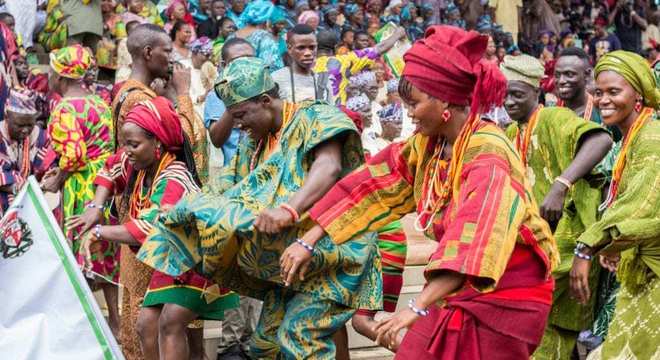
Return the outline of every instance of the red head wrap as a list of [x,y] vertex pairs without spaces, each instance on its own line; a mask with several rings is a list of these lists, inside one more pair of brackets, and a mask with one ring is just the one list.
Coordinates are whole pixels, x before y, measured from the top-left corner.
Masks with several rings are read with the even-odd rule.
[[448,103],[458,105],[466,105],[471,104],[471,114],[489,111],[494,105],[501,105],[506,91],[506,80],[497,67],[487,62],[482,60],[489,38],[474,31],[466,31],[456,27],[440,25],[428,28],[423,39],[418,41],[404,54],[405,66],[403,72],[403,76],[416,87],[430,95]]
[[126,116],[125,122],[134,123],[146,131],[154,135],[164,146],[166,151],[175,152],[181,149],[183,145],[184,137],[179,117],[170,101],[163,97],[157,97],[153,99],[141,102],[132,109]]

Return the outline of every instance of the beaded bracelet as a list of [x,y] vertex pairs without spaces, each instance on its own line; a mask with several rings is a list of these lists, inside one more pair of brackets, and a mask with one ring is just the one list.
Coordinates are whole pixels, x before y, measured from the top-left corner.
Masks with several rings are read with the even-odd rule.
[[94,227],[94,236],[95,236],[97,240],[101,240],[101,226],[100,224],[96,224]]
[[293,207],[286,203],[283,203],[279,205],[279,207],[287,211],[292,217],[294,222],[298,222],[300,218],[300,217],[298,213]]
[[420,316],[421,316],[425,317],[429,315],[429,310],[427,309],[419,309],[415,307],[415,298],[411,298],[409,301],[408,306],[413,312]]
[[592,256],[590,255],[584,254],[579,251],[576,248],[574,251],[574,255],[581,259],[590,261],[592,260]]
[[314,247],[308,244],[301,239],[299,238],[295,240],[297,241],[296,242],[302,246],[311,253],[315,252],[314,251]]
[[103,205],[97,205],[93,203],[90,202],[86,207],[90,209],[99,209],[102,213],[105,209],[105,206]]

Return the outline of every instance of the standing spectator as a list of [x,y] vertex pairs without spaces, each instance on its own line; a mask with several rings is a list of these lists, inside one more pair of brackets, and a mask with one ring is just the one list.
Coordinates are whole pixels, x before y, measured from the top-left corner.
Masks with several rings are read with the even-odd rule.
[[460,11],[458,7],[451,1],[448,5],[446,10],[447,16],[446,24],[452,26],[458,27],[466,30],[466,22],[462,19]]
[[271,2],[264,0],[257,0],[249,3],[247,7],[243,10],[241,17],[241,22],[247,25],[239,29],[234,36],[246,39],[256,49],[256,56],[262,59],[268,65],[271,72],[279,69],[284,66],[283,60],[279,53],[279,47],[277,42],[268,29],[268,23],[271,17],[274,7]]
[[346,29],[342,31],[340,41],[337,47],[337,55],[343,55],[353,50],[354,46],[355,35],[355,31],[351,29]]
[[221,60],[221,51],[223,47],[226,40],[237,31],[237,27],[232,19],[228,17],[225,17],[220,20],[219,25],[219,33],[213,42],[213,55],[214,63],[220,64]]
[[660,30],[658,27],[660,20],[660,12],[657,11],[650,15],[649,23],[646,29],[642,34],[642,44],[643,50],[650,49],[654,48],[660,44]]
[[164,30],[169,33],[177,22],[184,22],[189,25],[192,35],[190,41],[194,40],[196,37],[194,28],[195,24],[191,14],[187,10],[184,0],[174,0],[167,8],[165,11],[165,15],[169,21],[164,25]]
[[[127,11],[123,12],[122,17],[123,21],[127,24],[131,21],[136,21],[141,24],[145,23],[149,23],[161,26],[164,25],[163,21],[155,4],[150,1],[144,0],[127,0]],[[122,9],[118,8],[117,12],[122,12]]]
[[60,0],[60,5],[64,15],[63,21],[67,24],[68,30],[68,37],[67,44],[78,44],[95,50],[97,45],[103,34],[103,21],[100,0],[81,1],[79,0]]
[[226,10],[224,0],[214,0],[211,5],[210,14],[203,22],[199,23],[197,30],[197,34],[201,37],[205,36],[211,39],[215,39],[218,35],[220,30],[220,23],[221,19],[225,16]]
[[594,37],[591,41],[590,46],[590,55],[593,63],[597,63],[602,56],[610,52],[621,49],[621,43],[618,37],[614,34],[609,33],[607,29],[607,19],[600,17],[595,20],[595,32]]
[[15,19],[15,32],[23,41],[23,46],[25,49],[29,49],[33,47],[33,35],[35,30],[37,17],[36,18],[37,5],[37,1],[15,0],[4,0],[8,11]]
[[346,18],[346,21],[343,26],[343,30],[350,29],[354,31],[362,31],[366,30],[364,22],[365,22],[365,18],[363,10],[357,4],[353,3],[348,3],[344,8],[344,14]]
[[98,67],[116,70],[117,68],[117,49],[118,41],[127,37],[126,28],[124,23],[120,15],[116,13],[116,8],[117,6],[115,0],[101,0],[101,7],[104,24],[103,36],[96,52],[96,63]]
[[204,102],[207,95],[212,88],[215,80],[217,76],[217,72],[214,65],[210,61],[212,54],[212,43],[207,37],[200,37],[191,44],[192,61],[190,95],[198,116],[203,119],[204,106]]
[[504,32],[509,32],[511,35],[514,43],[517,43],[519,30],[520,18],[520,11],[522,7],[522,0],[489,0],[489,6],[494,9],[494,15],[495,13],[494,21],[502,26]]
[[614,8],[609,16],[609,24],[615,25],[615,33],[621,42],[622,49],[637,53],[642,52],[641,41],[642,32],[647,28],[647,23],[644,17],[645,15],[643,6],[633,0],[618,0]]
[[337,23],[339,12],[337,8],[333,6],[325,6],[322,11],[322,22],[318,30],[325,31],[329,31],[333,32],[339,41],[342,33],[341,28]]
[[173,44],[174,51],[172,53],[172,57],[173,61],[181,62],[186,66],[190,67],[191,52],[189,46],[193,37],[192,27],[188,24],[178,20],[171,29],[170,34]]
[[332,101],[332,91],[327,80],[323,83],[319,80],[318,75],[313,72],[313,67],[316,60],[317,50],[317,39],[313,29],[308,25],[302,24],[298,24],[291,29],[287,35],[287,48],[289,57],[291,61],[290,65],[273,72],[272,77],[279,87],[279,95],[281,99],[296,103],[308,100],[319,100]]
[[355,32],[354,49],[357,50],[362,50],[367,48],[370,47],[372,39],[370,35],[366,32],[361,31],[356,33]]
[[[62,228],[63,233],[72,245],[72,251],[81,266],[85,260],[81,247],[81,234],[76,227],[69,226],[67,221],[70,217],[82,214],[89,207],[88,203],[94,198],[94,178],[114,150],[114,135],[111,111],[103,99],[83,88],[82,80],[92,65],[93,59],[88,50],[79,45],[68,46],[50,54],[50,63],[51,73],[49,81],[51,90],[63,97],[51,113],[48,126],[48,133],[52,142],[52,149],[59,158],[58,166],[47,173],[44,177],[42,185],[45,191],[62,192],[61,205],[64,222]],[[116,282],[118,278],[117,260],[118,248],[107,242],[102,242],[98,253],[91,257],[91,269],[104,280],[98,282],[103,291],[108,306],[109,325],[116,336],[119,330],[118,288],[106,281]],[[101,206],[100,211],[104,212]]]
[[14,197],[22,187],[30,175],[36,175],[42,167],[45,156],[49,147],[48,135],[39,126],[35,126],[38,113],[35,94],[28,90],[11,90],[5,109],[7,115],[4,121],[0,121],[0,218],[11,203]]
[[243,28],[245,25],[242,18],[243,17],[243,13],[246,7],[246,0],[232,0],[230,9],[226,11],[226,16],[233,20],[236,25],[239,29]]

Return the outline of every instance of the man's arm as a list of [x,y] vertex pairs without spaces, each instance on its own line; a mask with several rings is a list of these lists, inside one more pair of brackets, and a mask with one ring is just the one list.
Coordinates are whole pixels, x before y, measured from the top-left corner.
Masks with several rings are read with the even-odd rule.
[[218,148],[222,147],[229,138],[231,134],[233,128],[234,122],[229,112],[225,111],[218,121],[215,121],[209,128],[209,133],[211,141],[214,146]]
[[377,44],[375,48],[379,55],[381,55],[388,51],[395,45],[397,41],[406,37],[406,32],[404,28],[398,27],[394,33],[391,36]]
[[[612,144],[612,140],[608,133],[603,131],[586,134],[584,139],[573,160],[569,166],[563,171],[560,177],[572,184],[573,184],[591,172],[594,167],[602,160],[611,148]],[[540,208],[540,213],[543,218],[552,223],[557,221],[561,218],[565,197],[569,189],[565,184],[559,181],[555,181],[545,198]]]

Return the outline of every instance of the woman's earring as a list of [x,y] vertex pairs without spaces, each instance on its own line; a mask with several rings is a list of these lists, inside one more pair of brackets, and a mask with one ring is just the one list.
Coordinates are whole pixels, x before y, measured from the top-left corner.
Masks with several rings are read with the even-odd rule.
[[161,158],[161,151],[160,147],[157,147],[155,151],[155,154],[156,160],[160,160]]
[[634,108],[635,112],[639,112],[638,113],[642,110],[643,104],[641,99],[638,99],[636,103]]
[[444,110],[444,111],[441,116],[442,116],[443,122],[448,122],[451,118],[451,112],[448,110]]

